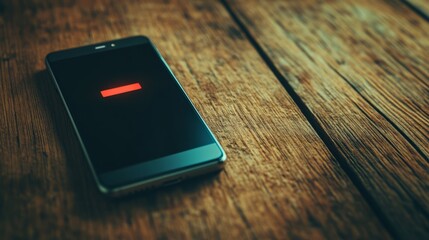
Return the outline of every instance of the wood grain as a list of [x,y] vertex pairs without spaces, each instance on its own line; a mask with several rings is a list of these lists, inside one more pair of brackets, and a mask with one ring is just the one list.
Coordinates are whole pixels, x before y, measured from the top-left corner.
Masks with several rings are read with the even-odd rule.
[[[390,238],[385,229],[295,104],[220,3],[209,1],[76,1],[9,1],[2,2],[0,14],[0,47],[1,51],[0,114],[0,239],[170,239],[193,238],[197,239],[302,238],[321,239]],[[224,172],[171,187],[116,200],[106,198],[97,193],[77,141],[57,95],[44,69],[43,57],[50,51],[138,34],[148,35],[155,42],[197,107],[224,147],[229,158]]]
[[309,108],[309,117],[315,117],[315,123],[320,124],[329,139],[335,146],[351,171],[356,183],[361,183],[387,220],[395,236],[406,239],[422,239],[429,238],[429,189],[428,139],[429,133],[428,96],[429,57],[426,53],[429,45],[428,36],[428,23],[400,3],[389,3],[382,1],[239,1],[227,1],[235,14],[251,36],[262,49],[262,53],[274,70],[279,72],[280,79],[288,85]]

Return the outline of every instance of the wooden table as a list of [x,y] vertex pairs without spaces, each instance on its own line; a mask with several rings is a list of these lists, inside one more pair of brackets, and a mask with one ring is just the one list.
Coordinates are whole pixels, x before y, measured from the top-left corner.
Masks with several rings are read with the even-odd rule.
[[[429,239],[429,4],[427,0],[261,1],[249,0],[203,1],[126,1],[104,0],[25,1],[3,0],[0,4],[0,239],[179,239],[184,238],[207,239],[219,238],[224,239],[323,239]],[[110,199],[98,193],[59,98],[45,70],[44,57],[48,52],[133,35],[147,35],[154,41],[202,115],[224,147],[229,158],[224,171],[173,186],[118,199]]]

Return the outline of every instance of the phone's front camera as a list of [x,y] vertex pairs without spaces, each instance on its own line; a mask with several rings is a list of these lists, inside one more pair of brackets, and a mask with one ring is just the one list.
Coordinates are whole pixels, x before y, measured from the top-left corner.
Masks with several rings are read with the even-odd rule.
[[111,46],[111,47],[115,47],[116,45],[112,43]]

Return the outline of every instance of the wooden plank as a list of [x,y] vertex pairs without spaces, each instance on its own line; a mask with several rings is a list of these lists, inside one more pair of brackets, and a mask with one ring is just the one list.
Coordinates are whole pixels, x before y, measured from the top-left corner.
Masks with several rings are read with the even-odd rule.
[[[311,17],[318,18],[313,21],[301,22],[299,26],[277,25],[290,35],[291,41],[300,41],[300,46],[310,53],[323,58],[326,65],[334,69],[369,102],[397,126],[400,131],[415,144],[416,148],[429,159],[429,146],[428,142],[429,130],[429,83],[429,56],[426,52],[429,47],[429,24],[406,7],[397,2],[393,7],[382,2],[362,3],[348,6],[345,13],[338,13],[342,10],[328,7],[324,13],[311,12]],[[318,19],[325,22],[325,29],[318,29]],[[350,28],[351,24],[356,21],[360,21],[354,26],[352,32]],[[299,28],[303,26],[309,30],[299,32]],[[343,14],[341,18],[338,14]]]
[[315,117],[315,124],[320,124],[339,152],[352,170],[352,176],[366,188],[372,199],[376,201],[376,206],[389,221],[389,225],[398,237],[420,239],[429,238],[429,165],[426,157],[428,150],[428,108],[428,63],[429,57],[426,53],[428,48],[428,24],[404,6],[395,4],[390,5],[382,1],[238,1],[227,1],[233,12],[263,52],[261,53],[286,84],[292,88],[309,108],[308,117]]
[[[149,1],[143,4],[137,1],[32,1],[18,2],[10,0],[3,2],[0,18],[1,79],[0,110],[0,239],[117,239],[188,238],[202,239],[275,238],[377,238],[389,238],[387,232],[297,107],[245,37],[239,30],[221,4],[209,1]],[[158,190],[119,200],[110,200],[97,193],[73,133],[55,91],[46,74],[43,59],[49,51],[138,34],[145,34],[152,38],[168,61],[189,95],[225,148],[229,158],[224,172],[165,189]]]

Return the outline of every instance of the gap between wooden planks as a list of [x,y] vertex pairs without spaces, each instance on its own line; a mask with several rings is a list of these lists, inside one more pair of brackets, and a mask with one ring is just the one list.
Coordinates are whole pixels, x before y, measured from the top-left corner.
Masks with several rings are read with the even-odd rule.
[[[0,127],[1,135],[0,188],[4,194],[0,194],[0,238],[91,239],[212,238],[236,239],[241,238],[324,238],[328,239],[349,238],[381,239],[390,237],[357,190],[292,100],[233,21],[220,3],[208,1],[149,1],[142,3],[135,1],[34,1],[18,2],[10,0],[3,2],[0,45],[4,57],[1,61]],[[218,175],[198,179],[171,188],[158,190],[119,200],[110,200],[98,194],[58,97],[44,70],[43,58],[49,51],[143,33],[151,37],[169,63],[192,100],[224,146],[229,158],[225,171]]]
[[237,16],[239,22],[254,40],[257,48],[261,48],[266,61],[274,64],[274,70],[279,72],[281,80],[294,91],[309,108],[309,119],[315,118],[312,124],[320,125],[339,151],[339,158],[346,160],[346,167],[352,170],[351,176],[358,185],[363,184],[362,192],[375,201],[373,208],[380,208],[381,218],[388,221],[386,226],[399,238],[427,238],[429,234],[428,203],[428,131],[428,56],[424,50],[428,48],[428,23],[400,3],[395,2],[390,5],[382,1],[330,1],[326,2],[310,1],[283,2],[279,1],[228,1],[225,5],[231,7],[233,15]]
[[429,20],[429,4],[427,0],[402,0],[403,2],[407,4],[417,13],[427,20]]

